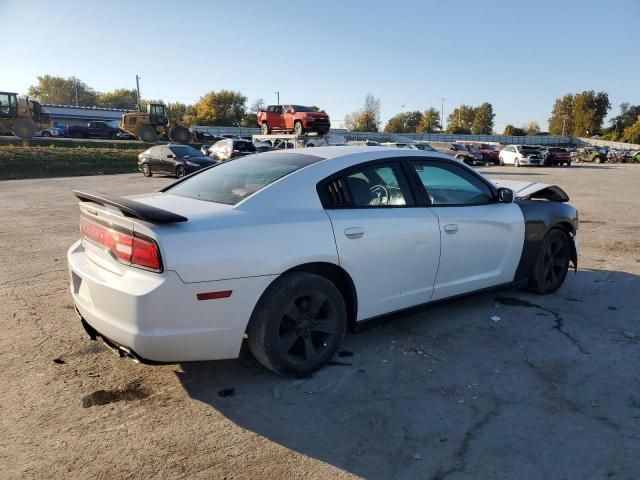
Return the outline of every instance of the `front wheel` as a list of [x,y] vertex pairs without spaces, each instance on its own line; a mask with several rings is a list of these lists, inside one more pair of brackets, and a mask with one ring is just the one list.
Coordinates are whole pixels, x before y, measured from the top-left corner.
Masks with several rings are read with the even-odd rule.
[[179,179],[184,177],[186,175],[186,171],[184,167],[180,165],[176,168],[175,174],[176,172],[176,177]]
[[521,166],[520,161],[521,160],[517,159],[515,161],[515,167],[519,167]]
[[500,166],[504,166],[505,164],[503,158],[499,158],[499,164]]
[[262,365],[280,375],[293,376],[306,376],[317,370],[330,360],[343,340],[347,324],[347,311],[343,297],[335,285],[324,277],[304,272],[292,272],[279,278],[266,290],[252,314],[248,329],[249,346],[254,356]]
[[294,124],[294,131],[296,135],[302,135],[304,132],[303,126],[301,122],[300,121],[296,121]]
[[189,130],[186,128],[181,126],[177,126],[170,131],[169,136],[170,140],[175,142],[184,144],[188,143],[191,137]]
[[534,292],[541,294],[547,294],[555,292],[563,283],[566,277],[569,266],[571,254],[570,239],[568,234],[563,230],[559,228],[553,228],[547,234],[541,243],[538,253],[531,272],[528,288]]
[[141,166],[141,170],[144,176],[147,177],[151,177],[152,175],[152,173],[148,164],[146,163],[145,163]]
[[261,126],[261,134],[264,135],[268,135],[270,132],[270,130],[267,123],[262,123]]
[[43,131],[42,134],[43,137],[50,137],[51,135],[52,134],[48,131]]
[[139,139],[144,142],[150,143],[158,141],[158,137],[156,132],[154,128],[149,125],[145,125],[140,128],[139,133]]

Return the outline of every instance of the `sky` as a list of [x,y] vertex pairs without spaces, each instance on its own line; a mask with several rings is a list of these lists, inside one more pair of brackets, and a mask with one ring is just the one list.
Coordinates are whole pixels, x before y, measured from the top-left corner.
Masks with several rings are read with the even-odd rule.
[[8,46],[0,63],[0,89],[24,94],[40,75],[76,76],[98,91],[135,87],[135,74],[140,75],[141,97],[192,103],[209,91],[224,89],[238,90],[248,98],[248,104],[261,97],[268,104],[276,103],[276,90],[282,103],[317,105],[329,112],[333,126],[342,127],[344,116],[360,108],[368,92],[380,98],[382,122],[402,111],[440,108],[443,97],[445,118],[459,104],[478,105],[486,101],[494,105],[496,131],[500,134],[508,122],[517,126],[536,120],[545,130],[554,100],[566,93],[586,90],[607,91],[612,105],[610,116],[617,114],[621,102],[640,104],[640,0],[470,1],[393,1],[325,0],[321,2],[263,0],[207,1],[74,1],[0,0],[0,45]]

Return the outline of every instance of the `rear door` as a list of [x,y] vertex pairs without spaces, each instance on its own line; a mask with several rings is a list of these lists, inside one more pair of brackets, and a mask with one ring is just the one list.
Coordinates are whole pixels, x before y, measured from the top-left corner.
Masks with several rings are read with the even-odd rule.
[[441,299],[512,282],[520,259],[524,242],[524,218],[518,205],[514,203],[499,203],[491,186],[478,175],[463,166],[451,162],[428,159],[413,159],[411,163],[421,184],[425,188],[430,211],[438,217],[440,226],[441,246],[440,263],[434,289],[433,300]]
[[440,235],[437,217],[428,209],[417,206],[407,180],[406,172],[399,161],[376,161],[357,166],[329,179],[320,187],[328,214],[332,222],[340,263],[351,276],[355,285],[358,301],[358,321],[430,301],[440,255]]

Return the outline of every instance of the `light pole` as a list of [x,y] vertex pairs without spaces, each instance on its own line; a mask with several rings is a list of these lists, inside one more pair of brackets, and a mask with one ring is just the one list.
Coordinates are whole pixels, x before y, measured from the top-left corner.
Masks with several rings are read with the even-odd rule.
[[447,98],[443,97],[441,99],[441,123],[440,127],[442,132],[444,129],[444,103],[446,99]]
[[141,78],[136,73],[136,85],[137,97],[138,111],[141,111],[141,105],[140,92],[139,81]]
[[275,93],[277,96],[277,105],[280,105],[280,93],[281,92],[277,91]]
[[565,130],[566,122],[568,118],[568,115],[563,115],[563,119],[562,134],[563,138],[565,135]]

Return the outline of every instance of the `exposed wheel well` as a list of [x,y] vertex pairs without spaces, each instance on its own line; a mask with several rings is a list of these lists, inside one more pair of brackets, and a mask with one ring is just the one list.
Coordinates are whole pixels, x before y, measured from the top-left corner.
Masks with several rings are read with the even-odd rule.
[[290,269],[283,273],[283,275],[289,272],[298,271],[305,272],[321,276],[332,282],[339,290],[344,298],[348,314],[348,326],[351,330],[355,329],[357,313],[357,295],[353,281],[348,273],[340,267],[334,264],[323,262],[316,262],[299,265]]

